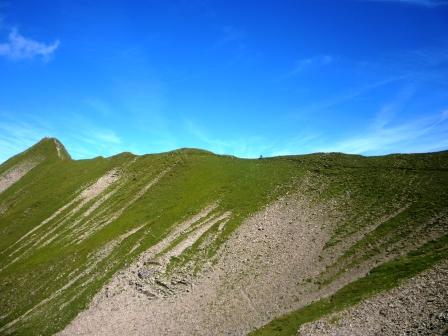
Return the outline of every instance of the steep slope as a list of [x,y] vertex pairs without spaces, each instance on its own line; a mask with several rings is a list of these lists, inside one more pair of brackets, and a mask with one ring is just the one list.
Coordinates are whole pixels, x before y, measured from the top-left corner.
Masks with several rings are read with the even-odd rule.
[[[138,156],[126,153],[109,158],[73,161],[56,139],[46,139],[0,166],[0,175],[23,162],[28,162],[43,153],[42,159],[0,194],[0,263],[0,334],[51,334],[62,329],[78,315],[62,334],[211,334],[245,334],[268,323],[264,330],[297,330],[300,323],[294,319],[275,321],[279,316],[302,309],[312,302],[337,293],[368,274],[371,269],[429,245],[425,253],[431,257],[425,268],[447,257],[427,241],[444,239],[447,233],[448,189],[448,156],[447,152],[413,155],[397,155],[370,158],[340,154],[318,154],[257,160],[245,160],[192,149],[184,149],[162,154]],[[314,319],[326,314],[324,309]],[[279,328],[279,323],[290,328]]]

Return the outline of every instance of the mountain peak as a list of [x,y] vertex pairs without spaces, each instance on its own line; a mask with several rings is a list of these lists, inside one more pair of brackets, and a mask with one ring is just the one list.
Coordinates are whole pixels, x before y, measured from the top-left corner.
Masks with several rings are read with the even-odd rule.
[[39,152],[39,154],[42,154],[48,158],[56,156],[60,160],[72,159],[62,143],[56,138],[52,137],[44,137],[38,142],[26,151]]

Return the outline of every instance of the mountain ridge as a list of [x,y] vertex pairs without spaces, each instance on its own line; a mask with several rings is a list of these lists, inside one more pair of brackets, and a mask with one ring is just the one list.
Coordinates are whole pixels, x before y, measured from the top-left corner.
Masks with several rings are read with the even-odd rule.
[[[126,318],[116,331],[108,329],[102,317],[112,305],[122,320],[128,311],[137,316],[147,316],[142,307],[151,307],[160,313],[137,321],[141,332],[166,335],[168,328],[179,334],[205,334],[212,328],[221,333],[245,334],[270,322],[265,330],[283,335],[285,330],[297,331],[299,325],[292,312],[344,289],[359,280],[369,281],[369,271],[390,263],[401,264],[400,258],[416,251],[424,251],[426,268],[445,258],[446,246],[440,245],[448,231],[448,152],[424,154],[401,154],[373,157],[335,153],[325,153],[246,160],[195,149],[186,149],[157,154],[135,155],[126,152],[107,158],[73,160],[58,139],[45,138],[29,149],[0,165],[0,181],[11,181],[0,194],[0,271],[0,334],[53,334],[66,328],[68,334],[99,333],[89,321],[95,321],[104,334],[129,333],[132,328]],[[385,277],[394,283],[414,273],[397,273],[393,280],[386,266]],[[214,308],[205,296],[199,296],[201,288],[221,302]],[[276,320],[286,313],[292,313],[290,320],[278,320],[286,327],[279,329]],[[124,309],[123,302],[132,302],[130,310]],[[34,162],[32,166],[21,166],[23,161]],[[171,316],[177,309],[188,313]],[[368,288],[381,289],[374,281]],[[202,320],[199,325],[190,324],[197,319]],[[17,166],[20,174],[11,174]],[[174,323],[164,323],[169,316]],[[236,317],[249,315],[244,321]]]
[[63,153],[64,157],[73,160],[89,160],[97,158],[103,158],[108,159],[120,156],[124,156],[128,155],[133,156],[158,155],[172,153],[201,154],[207,154],[219,156],[228,156],[240,159],[246,159],[250,160],[261,159],[286,158],[320,155],[342,155],[366,158],[377,158],[393,156],[423,155],[438,154],[447,154],[448,150],[443,150],[431,152],[426,152],[404,153],[396,152],[380,155],[366,155],[349,153],[339,152],[316,152],[301,154],[296,154],[273,156],[267,156],[251,158],[243,158],[228,154],[217,154],[209,150],[192,147],[182,147],[175,149],[162,152],[150,152],[142,154],[137,154],[127,151],[122,152],[108,156],[99,156],[91,158],[73,159],[61,141],[55,137],[47,136],[38,141],[27,149],[13,156],[1,164],[5,163],[15,157],[25,153],[36,147],[43,146],[46,144],[55,145],[57,149],[59,145]]

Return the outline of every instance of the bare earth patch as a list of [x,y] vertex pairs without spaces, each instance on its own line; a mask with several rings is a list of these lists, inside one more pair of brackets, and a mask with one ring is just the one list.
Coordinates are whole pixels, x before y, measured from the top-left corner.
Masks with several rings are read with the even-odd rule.
[[15,165],[0,175],[0,193],[1,193],[10,187],[18,181],[32,169],[40,163],[42,160],[37,158],[33,160],[27,160],[19,163]]

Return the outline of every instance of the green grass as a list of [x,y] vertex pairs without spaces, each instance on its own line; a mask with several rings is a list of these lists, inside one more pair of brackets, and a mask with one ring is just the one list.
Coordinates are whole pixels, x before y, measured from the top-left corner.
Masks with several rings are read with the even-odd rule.
[[[91,215],[101,221],[100,211],[105,207],[110,213],[120,208],[148,182],[167,167],[171,168],[170,172],[165,176],[144,195],[128,208],[112,223],[100,230],[78,245],[66,245],[71,232],[69,228],[76,218],[71,218],[53,233],[61,233],[60,237],[47,246],[27,252],[21,261],[10,265],[0,273],[0,307],[1,325],[6,325],[62,288],[70,279],[70,273],[74,271],[81,272],[87,268],[88,256],[130,229],[146,224],[145,229],[138,231],[126,240],[105,260],[96,265],[95,271],[87,274],[47,304],[39,307],[24,321],[13,326],[11,330],[18,334],[40,333],[50,334],[64,327],[80,310],[84,308],[95,293],[116,271],[130,262],[140,253],[158,242],[174,224],[199,211],[206,205],[219,200],[221,210],[232,209],[235,218],[216,243],[215,248],[234,230],[243,219],[290,187],[287,182],[295,172],[293,164],[285,161],[278,164],[268,160],[242,160],[229,157],[219,157],[206,152],[190,150],[184,150],[163,154],[142,156],[124,170],[129,181]],[[63,160],[47,160],[0,196],[0,201],[8,206],[8,210],[0,219],[0,227],[5,238],[0,243],[0,251],[5,250],[23,235],[73,198],[77,191],[98,178],[113,167],[124,167],[132,158],[125,155],[107,159],[102,158],[81,161]],[[9,250],[0,256],[1,265],[8,265],[16,256],[8,256]],[[131,254],[126,254],[140,238],[142,245]],[[45,226],[35,232],[38,236],[46,233]],[[88,223],[86,218],[76,226]],[[72,304],[64,306],[64,302],[70,300]],[[82,284],[91,279],[86,287]],[[77,296],[81,289],[83,295]]]
[[402,281],[411,277],[429,268],[439,261],[448,258],[448,236],[446,235],[436,241],[432,241],[403,257],[398,258],[373,269],[368,275],[347,285],[328,298],[321,299],[291,313],[272,321],[268,324],[260,329],[249,334],[255,336],[273,335],[284,336],[296,335],[298,329],[301,325],[318,319],[326,315],[337,312],[354,305],[378,293],[398,286]]
[[[0,268],[5,267],[0,273],[0,329],[33,308],[33,313],[2,332],[20,335],[48,335],[62,329],[82,310],[87,307],[91,299],[116,271],[131,263],[141,253],[157,243],[177,224],[197,213],[212,202],[219,201],[218,212],[231,211],[233,215],[222,231],[218,232],[215,225],[208,232],[217,236],[205,251],[199,249],[203,237],[170,264],[170,269],[190,263],[199,271],[203,262],[214,257],[219,248],[247,217],[282,195],[299,189],[315,202],[336,201],[343,211],[344,220],[340,221],[328,245],[335,246],[352,234],[386,214],[393,212],[403,202],[409,202],[412,206],[399,223],[387,222],[355,245],[341,261],[336,261],[333,274],[349,262],[357,262],[363,258],[373,243],[380,245],[420,226],[424,222],[447,208],[448,154],[444,152],[435,154],[401,155],[369,158],[340,154],[318,154],[257,160],[248,160],[225,156],[218,156],[206,151],[186,149],[165,153],[137,157],[127,153],[108,158],[74,161],[66,153],[62,160],[58,157],[54,142],[50,139],[46,139],[25,152],[0,165],[0,174],[23,160],[38,156],[46,159],[15,184],[0,195],[0,207],[7,210],[0,214]],[[124,178],[112,197],[105,201],[86,218],[80,217],[81,211],[58,226],[59,221],[77,206],[74,204],[48,224],[41,227],[21,242],[17,243],[20,238],[74,198],[80,191],[113,168],[122,170]],[[117,218],[77,244],[72,240],[87,230],[96,228],[112,213],[120,209],[156,176],[167,169],[168,173]],[[93,260],[91,256],[128,231],[141,225],[145,226],[115,247],[110,255],[86,272]],[[40,248],[26,246],[49,233],[58,237],[49,244]],[[87,272],[70,286],[62,290],[75,275]],[[100,198],[95,198],[80,210],[85,210]],[[23,245],[23,250],[11,256],[11,252]],[[19,261],[14,263],[14,257],[25,252]],[[60,294],[46,302],[55,292]],[[129,253],[139,242],[138,248]]]

